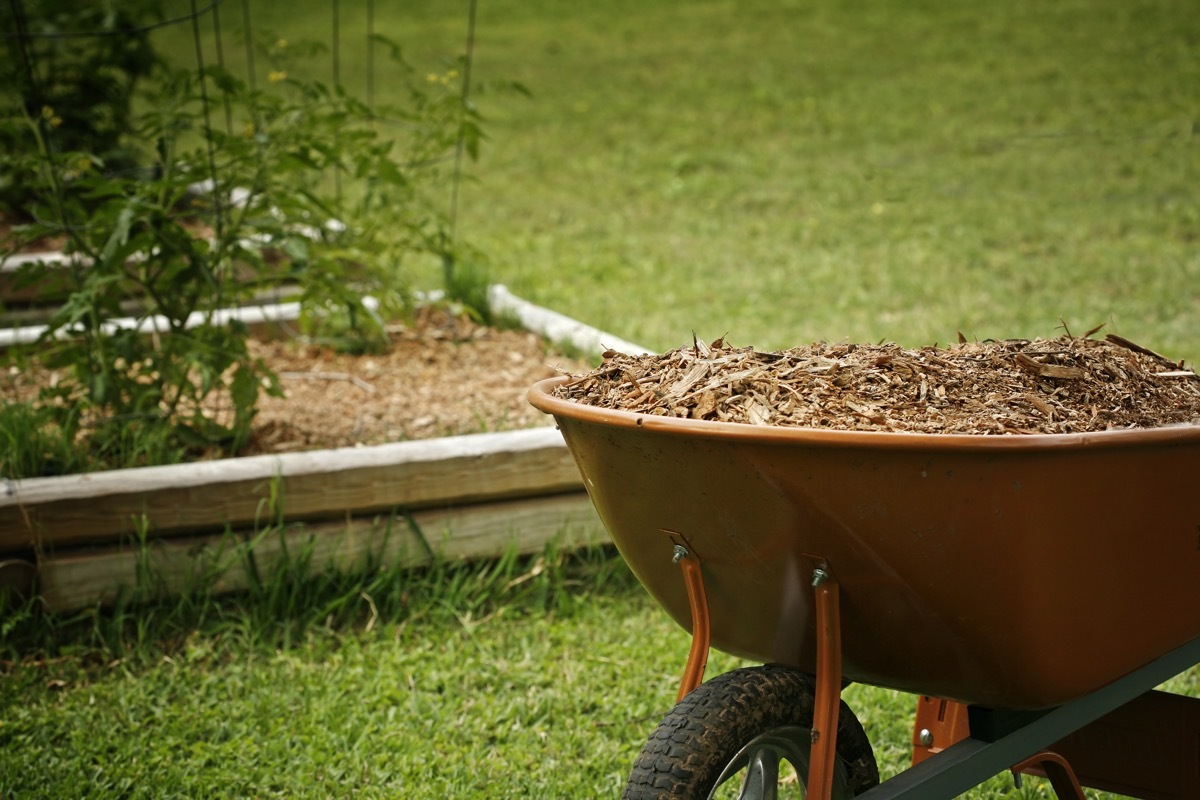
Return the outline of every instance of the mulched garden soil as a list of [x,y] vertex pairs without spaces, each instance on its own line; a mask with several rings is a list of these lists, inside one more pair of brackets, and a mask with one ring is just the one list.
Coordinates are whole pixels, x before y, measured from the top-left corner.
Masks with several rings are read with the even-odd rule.
[[262,398],[255,419],[253,439],[243,455],[379,444],[395,441],[545,426],[553,422],[526,401],[526,392],[533,382],[571,370],[586,369],[590,363],[557,353],[535,332],[489,327],[435,305],[419,310],[411,321],[389,326],[390,347],[384,354],[354,355],[291,340],[250,341],[251,355],[265,359],[280,378],[286,396]]
[[[527,388],[540,379],[589,368],[590,362],[558,354],[537,333],[490,327],[436,305],[418,310],[412,320],[388,326],[390,345],[385,353],[356,355],[286,337],[248,342],[251,357],[263,359],[279,378],[283,397],[261,396],[249,444],[239,456],[380,444],[396,441],[551,425],[552,421],[526,401]],[[0,371],[0,403],[32,399],[40,388],[61,379],[56,371],[39,366],[36,361]],[[227,421],[232,413],[226,398],[213,395],[209,404],[212,417]],[[205,458],[223,457],[223,453],[211,452]]]
[[848,430],[987,435],[1069,433],[1200,423],[1200,382],[1194,370],[1113,334],[1097,340],[1088,335],[1045,340],[961,341],[954,346],[907,349],[894,344],[817,344],[770,352],[729,345],[722,340],[684,347],[661,354],[633,356],[609,350],[599,368],[573,376],[555,390],[558,397],[595,406],[654,415],[759,425]]

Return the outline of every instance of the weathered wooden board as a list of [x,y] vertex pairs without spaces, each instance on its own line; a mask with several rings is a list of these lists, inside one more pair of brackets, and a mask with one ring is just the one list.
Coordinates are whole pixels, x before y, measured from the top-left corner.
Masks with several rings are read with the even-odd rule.
[[134,533],[144,520],[150,536],[245,527],[270,521],[341,517],[397,507],[408,509],[461,505],[495,499],[560,493],[581,488],[578,471],[558,431],[550,427],[352,448],[295,453],[7,482],[0,500],[0,553],[109,540]]
[[173,596],[206,580],[217,593],[240,591],[250,586],[249,552],[260,575],[270,575],[284,559],[303,554],[309,569],[314,574],[331,566],[348,571],[368,563],[405,568],[430,564],[434,557],[452,560],[494,557],[512,548],[522,553],[538,552],[551,542],[566,548],[609,542],[607,535],[586,493],[578,491],[562,495],[485,503],[457,509],[428,509],[406,517],[388,513],[336,522],[290,524],[261,533],[248,532],[154,540],[141,547],[130,544],[90,548],[44,556],[38,566],[38,588],[48,610],[60,611],[113,602],[149,576],[155,590]]

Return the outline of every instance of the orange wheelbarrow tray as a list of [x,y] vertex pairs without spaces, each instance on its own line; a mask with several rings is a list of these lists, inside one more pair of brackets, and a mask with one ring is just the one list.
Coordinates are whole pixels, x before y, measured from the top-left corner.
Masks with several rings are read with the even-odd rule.
[[[680,625],[705,639],[698,646],[815,675],[831,663],[848,680],[954,701],[1044,720],[1062,707],[1139,676],[1153,685],[1200,662],[1200,425],[1076,434],[987,436],[835,431],[698,421],[597,408],[553,397],[557,378],[535,384],[528,397],[535,407],[554,416],[603,523],[639,581]],[[703,653],[693,652],[680,695],[694,688],[703,669]]]

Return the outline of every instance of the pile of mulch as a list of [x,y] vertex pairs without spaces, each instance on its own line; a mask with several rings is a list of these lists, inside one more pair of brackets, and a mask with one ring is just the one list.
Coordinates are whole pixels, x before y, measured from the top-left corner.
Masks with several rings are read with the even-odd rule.
[[986,435],[1068,433],[1200,423],[1200,382],[1194,370],[1116,335],[1093,340],[1093,331],[1084,336],[1043,340],[963,341],[948,347],[903,348],[894,344],[873,345],[816,343],[783,351],[764,352],[750,347],[733,347],[721,340],[684,347],[662,354],[634,356],[608,351],[600,368],[571,377],[554,392],[558,397],[605,408],[701,420],[825,429]]

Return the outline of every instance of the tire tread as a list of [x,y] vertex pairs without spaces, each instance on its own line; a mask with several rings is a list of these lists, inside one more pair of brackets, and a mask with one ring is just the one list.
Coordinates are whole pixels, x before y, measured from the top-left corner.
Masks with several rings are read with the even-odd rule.
[[[634,762],[622,800],[693,800],[706,797],[726,764],[751,739],[763,732],[784,725],[812,726],[815,684],[811,676],[780,666],[768,665],[733,670],[708,681],[682,699],[653,731]],[[877,765],[867,736],[850,708],[843,702],[839,713],[837,755],[845,765],[852,793],[857,795],[878,783]]]

